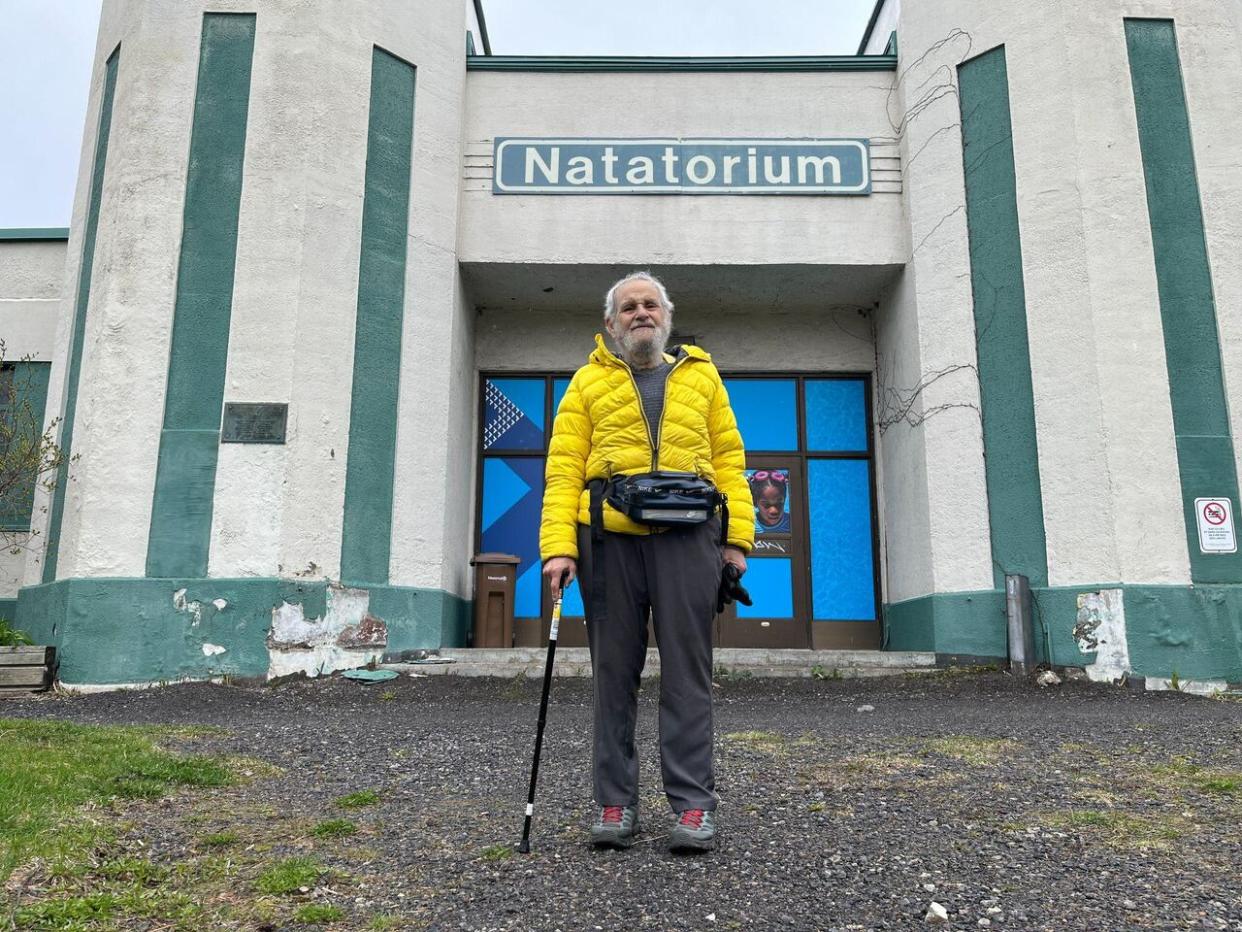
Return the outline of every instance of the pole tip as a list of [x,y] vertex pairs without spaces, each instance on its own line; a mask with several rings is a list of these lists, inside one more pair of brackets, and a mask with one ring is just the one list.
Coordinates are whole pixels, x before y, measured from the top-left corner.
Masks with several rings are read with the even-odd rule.
[[519,844],[517,848],[518,852],[524,854],[530,853],[530,849],[529,840],[523,839]]

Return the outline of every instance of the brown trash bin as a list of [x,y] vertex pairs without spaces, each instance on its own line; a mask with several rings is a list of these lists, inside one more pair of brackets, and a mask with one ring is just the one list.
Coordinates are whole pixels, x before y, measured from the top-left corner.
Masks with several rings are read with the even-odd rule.
[[473,637],[472,646],[478,648],[507,648],[513,646],[516,578],[520,557],[502,553],[482,553],[475,556],[470,562],[475,568],[475,591]]

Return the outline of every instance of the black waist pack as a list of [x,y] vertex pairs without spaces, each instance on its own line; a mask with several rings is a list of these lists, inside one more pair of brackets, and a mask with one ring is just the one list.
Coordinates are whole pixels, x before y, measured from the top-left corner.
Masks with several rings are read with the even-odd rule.
[[636,522],[647,525],[669,527],[702,524],[725,507],[727,497],[706,480],[693,473],[658,471],[630,476],[614,476],[606,484],[604,497],[613,508]]

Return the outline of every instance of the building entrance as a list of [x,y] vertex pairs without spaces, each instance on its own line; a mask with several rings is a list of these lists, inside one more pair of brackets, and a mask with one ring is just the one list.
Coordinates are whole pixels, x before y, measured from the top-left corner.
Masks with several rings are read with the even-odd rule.
[[[874,456],[867,375],[778,374],[724,376],[746,449],[751,501],[730,503],[730,507],[750,510],[755,520],[756,544],[744,582],[753,596],[754,606],[730,606],[715,622],[715,644],[724,647],[876,649],[880,643]],[[547,587],[542,584],[538,545],[544,462],[555,410],[570,380],[567,374],[484,374],[481,381],[479,499],[476,541],[478,550],[514,553],[519,557],[514,640],[522,647],[544,644],[551,607]],[[576,583],[566,592],[559,643],[564,646],[586,646],[581,594]]]

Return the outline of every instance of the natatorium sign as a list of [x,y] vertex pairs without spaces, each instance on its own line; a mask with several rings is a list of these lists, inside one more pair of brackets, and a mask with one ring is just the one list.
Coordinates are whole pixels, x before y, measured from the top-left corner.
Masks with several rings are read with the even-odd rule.
[[869,139],[776,139],[644,138],[614,139],[496,137],[494,144],[493,192],[497,194],[811,194],[864,195],[870,194]]

